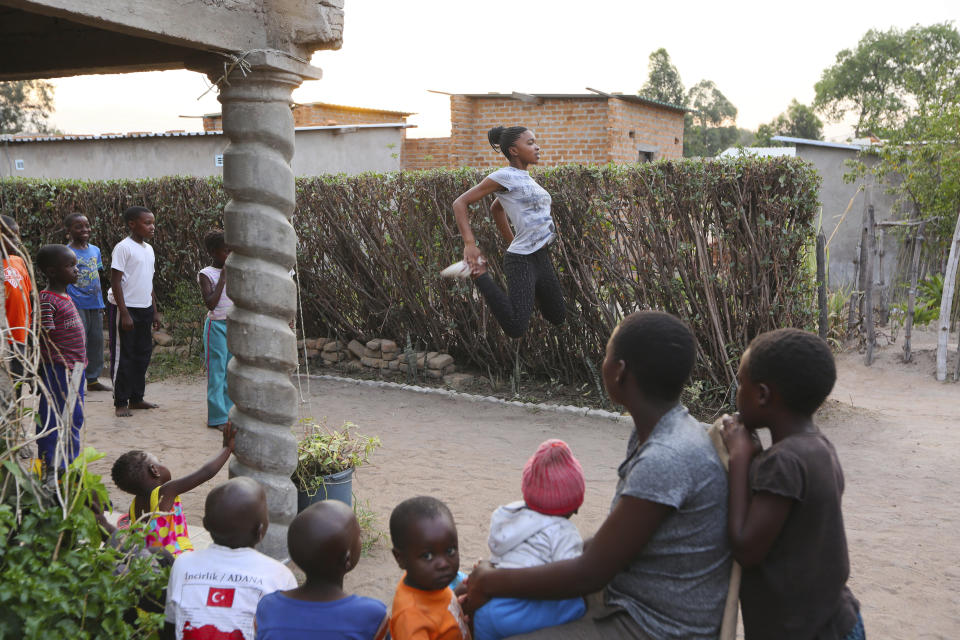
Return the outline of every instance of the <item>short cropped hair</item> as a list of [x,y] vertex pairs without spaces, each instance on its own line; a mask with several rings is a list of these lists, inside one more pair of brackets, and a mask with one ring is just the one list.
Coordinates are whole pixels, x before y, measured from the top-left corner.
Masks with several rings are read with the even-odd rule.
[[679,398],[695,364],[697,351],[696,339],[688,326],[676,317],[660,311],[639,311],[629,315],[622,320],[613,337],[613,355],[618,360],[623,360],[645,393],[663,401],[673,401]]
[[81,217],[86,217],[85,214],[78,212],[71,212],[64,217],[63,224],[64,228],[69,228],[73,223],[77,219]]
[[203,239],[204,245],[209,254],[226,246],[225,237],[225,232],[220,229],[212,229],[206,233]]
[[748,346],[747,373],[752,382],[774,385],[787,408],[799,414],[812,415],[829,395],[836,381],[836,369],[833,355],[827,343],[815,334],[795,328],[785,328],[764,333],[756,337]]
[[139,488],[137,481],[142,475],[143,469],[145,468],[148,457],[146,452],[139,450],[132,450],[120,456],[114,463],[111,470],[111,476],[116,486],[126,493],[136,494]]
[[126,224],[139,220],[142,214],[151,212],[148,208],[141,206],[131,206],[125,210],[123,215]]
[[8,215],[0,215],[0,235],[9,236],[13,229],[15,228],[19,229],[19,225],[14,218]]
[[66,245],[58,244],[49,244],[41,247],[37,252],[36,259],[38,268],[41,273],[45,273],[47,269],[59,267],[64,259],[74,254]]
[[453,516],[446,504],[435,498],[427,496],[418,496],[404,501],[395,507],[391,514],[389,524],[392,545],[395,549],[403,550],[408,542],[407,535],[410,523],[417,520],[431,519],[444,514],[453,522]]

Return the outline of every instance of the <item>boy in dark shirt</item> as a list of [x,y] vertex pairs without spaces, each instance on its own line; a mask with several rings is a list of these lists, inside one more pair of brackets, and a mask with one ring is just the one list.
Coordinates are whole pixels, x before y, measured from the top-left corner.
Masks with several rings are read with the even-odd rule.
[[[740,598],[746,640],[863,640],[865,634],[858,603],[846,585],[849,574],[849,562],[841,509],[844,480],[835,449],[813,422],[813,414],[831,392],[837,376],[832,354],[826,343],[815,335],[797,329],[782,329],[757,336],[743,355],[738,372],[737,415],[724,417],[723,439],[730,453],[728,531],[734,556],[743,568]],[[754,431],[766,427],[771,431],[772,445],[762,452]]]

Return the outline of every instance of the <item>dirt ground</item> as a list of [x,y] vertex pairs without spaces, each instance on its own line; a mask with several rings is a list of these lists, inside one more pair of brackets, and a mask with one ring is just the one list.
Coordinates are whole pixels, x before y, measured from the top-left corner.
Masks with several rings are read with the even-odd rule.
[[[869,637],[908,639],[955,638],[960,634],[960,547],[956,534],[960,521],[960,467],[956,453],[960,450],[960,384],[939,384],[933,378],[932,333],[917,337],[915,364],[900,363],[900,345],[885,348],[872,367],[865,367],[861,353],[838,355],[839,381],[820,417],[820,426],[837,447],[847,479],[844,508],[852,568],[850,586],[860,601]],[[435,495],[449,503],[458,524],[463,568],[487,556],[486,540],[489,517],[495,506],[520,498],[519,479],[524,461],[546,437],[566,439],[585,468],[588,489],[583,507],[573,520],[585,538],[592,534],[606,515],[630,427],[627,423],[341,382],[302,379],[302,415],[325,419],[334,427],[347,420],[357,424],[361,433],[381,436],[383,446],[355,478],[354,491],[360,502],[373,512],[384,537],[347,578],[347,589],[390,602],[399,572],[389,552],[387,526],[390,509],[404,498],[420,494]],[[118,509],[130,503],[109,481],[109,466],[118,455],[134,447],[154,452],[176,475],[190,472],[218,451],[220,434],[205,427],[204,380],[178,378],[148,385],[146,398],[162,407],[124,420],[113,417],[110,394],[96,392],[88,397],[86,443],[108,454],[94,469],[104,475]],[[183,496],[188,522],[199,525],[206,492],[228,476],[225,468],[213,482]]]

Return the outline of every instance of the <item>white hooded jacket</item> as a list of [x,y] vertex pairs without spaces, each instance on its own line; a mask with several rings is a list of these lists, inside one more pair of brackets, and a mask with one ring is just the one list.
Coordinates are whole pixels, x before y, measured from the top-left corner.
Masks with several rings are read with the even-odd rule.
[[527,507],[523,501],[517,501],[497,508],[492,515],[488,543],[491,553],[490,562],[501,568],[525,568],[581,556],[583,543],[577,528],[568,518],[542,514]]

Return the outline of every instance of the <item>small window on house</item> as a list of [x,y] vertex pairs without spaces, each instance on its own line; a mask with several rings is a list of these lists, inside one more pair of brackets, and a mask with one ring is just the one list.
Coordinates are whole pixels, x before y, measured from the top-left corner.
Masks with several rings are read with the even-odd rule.
[[639,156],[638,160],[640,163],[653,162],[654,158],[654,153],[650,151],[643,151],[639,151]]
[[220,167],[224,166],[223,165],[223,158],[224,158],[223,154],[219,154],[215,155],[215,166]]
[[21,171],[25,170],[25,164],[23,159],[16,159],[15,162],[15,166],[16,170]]

